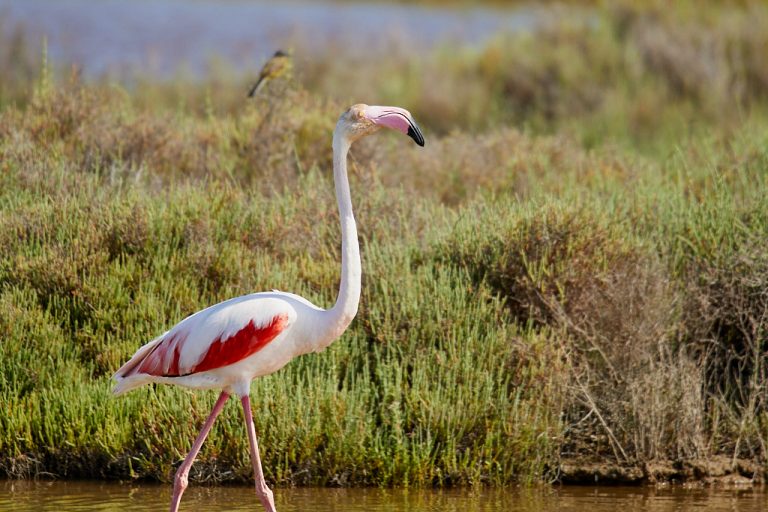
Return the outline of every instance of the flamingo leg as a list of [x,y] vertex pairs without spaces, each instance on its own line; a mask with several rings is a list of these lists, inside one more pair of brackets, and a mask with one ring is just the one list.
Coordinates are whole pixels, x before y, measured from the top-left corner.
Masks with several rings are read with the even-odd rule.
[[265,509],[269,512],[276,512],[273,493],[268,487],[264,478],[253,419],[249,396],[246,395],[241,398],[250,445],[252,463],[254,471],[256,493]]
[[185,459],[175,474],[173,495],[170,508],[170,512],[177,512],[179,508],[182,495],[188,484],[188,475],[193,463],[216,418],[223,408],[230,395],[226,392],[222,392],[203,426],[190,451]]

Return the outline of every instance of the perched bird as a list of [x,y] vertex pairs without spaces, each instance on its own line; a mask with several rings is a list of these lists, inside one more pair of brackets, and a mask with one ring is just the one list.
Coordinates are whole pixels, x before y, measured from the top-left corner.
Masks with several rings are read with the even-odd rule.
[[248,93],[248,97],[254,97],[259,90],[269,81],[289,73],[293,67],[292,59],[290,53],[279,50],[264,64],[257,80]]
[[347,171],[347,154],[353,142],[384,127],[406,133],[420,146],[425,145],[422,133],[408,111],[400,108],[356,104],[342,114],[334,130],[332,146],[335,187],[341,225],[341,276],[338,297],[332,309],[324,310],[298,295],[278,291],[255,293],[227,300],[191,315],[160,336],[141,347],[112,377],[118,382],[113,392],[118,395],[148,383],[174,384],[197,389],[223,389],[186,458],[176,472],[170,511],[177,512],[182,495],[188,484],[188,473],[214,421],[231,394],[237,395],[242,403],[253,465],[257,495],[268,512],[275,512],[273,494],[264,480],[249,398],[250,386],[252,379],[277,371],[296,356],[321,351],[341,336],[356,315],[361,291],[361,264],[355,219],[353,215]]

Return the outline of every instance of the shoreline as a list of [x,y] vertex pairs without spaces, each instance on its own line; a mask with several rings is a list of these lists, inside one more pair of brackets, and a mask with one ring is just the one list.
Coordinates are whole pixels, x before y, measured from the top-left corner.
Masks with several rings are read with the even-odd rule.
[[[276,488],[364,489],[371,488],[393,489],[408,488],[423,490],[471,489],[475,488],[494,489],[506,489],[510,486],[535,487],[539,485],[550,486],[604,486],[608,487],[621,486],[641,487],[656,486],[680,486],[688,488],[724,487],[735,488],[765,487],[768,476],[768,466],[746,459],[735,459],[725,456],[684,460],[661,460],[630,464],[622,464],[594,458],[571,458],[562,460],[554,479],[550,482],[534,481],[528,485],[514,482],[498,485],[485,483],[464,485],[405,486],[399,485],[376,486],[364,485],[328,485],[284,483],[270,483]],[[25,482],[42,481],[55,481],[74,482],[79,481],[135,483],[164,485],[172,482],[172,471],[166,479],[149,476],[128,476],[131,469],[127,468],[120,470],[123,464],[116,460],[100,468],[110,467],[115,473],[102,473],[99,478],[96,463],[92,472],[82,466],[69,475],[62,476],[39,466],[33,473],[22,472],[25,476],[14,477],[9,471],[8,461],[0,461],[0,480]],[[241,473],[237,468],[218,465],[216,460],[205,460],[195,465],[190,478],[191,484],[205,486],[230,486],[251,485],[250,476]],[[26,463],[34,465],[40,462],[36,459],[29,457]],[[77,465],[70,459],[65,464]],[[123,461],[131,457],[123,456]]]
[[718,456],[707,459],[670,460],[647,462],[634,465],[621,465],[609,462],[589,461],[574,459],[561,463],[559,482],[566,485],[678,485],[700,487],[716,486],[737,487],[765,487],[767,468],[747,459],[734,459],[724,456]]

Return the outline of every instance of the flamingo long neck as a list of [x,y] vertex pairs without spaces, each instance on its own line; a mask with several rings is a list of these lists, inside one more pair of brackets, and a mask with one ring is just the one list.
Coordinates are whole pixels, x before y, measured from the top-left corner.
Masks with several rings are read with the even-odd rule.
[[338,205],[342,239],[341,257],[341,276],[339,293],[335,305],[327,311],[329,327],[328,338],[322,345],[326,346],[342,334],[357,313],[361,291],[361,276],[362,272],[359,246],[355,219],[353,214],[347,170],[347,156],[351,143],[338,128],[334,131],[333,140],[333,156],[335,191]]

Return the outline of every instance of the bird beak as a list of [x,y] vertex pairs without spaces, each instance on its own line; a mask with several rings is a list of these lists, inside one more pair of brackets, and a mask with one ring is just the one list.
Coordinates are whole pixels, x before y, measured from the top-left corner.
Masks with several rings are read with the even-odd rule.
[[370,106],[365,109],[365,116],[375,124],[397,130],[409,136],[420,146],[424,147],[425,141],[422,132],[408,111],[404,109],[396,107],[380,106]]

